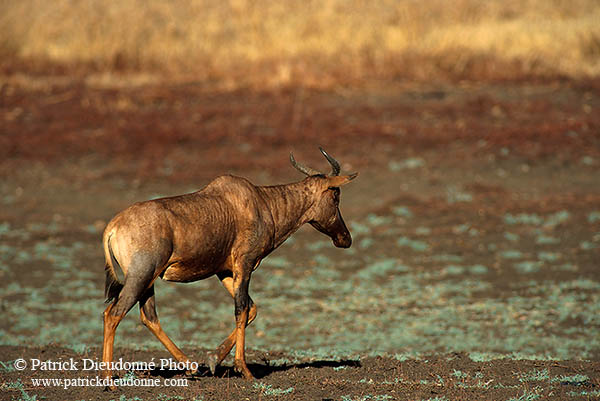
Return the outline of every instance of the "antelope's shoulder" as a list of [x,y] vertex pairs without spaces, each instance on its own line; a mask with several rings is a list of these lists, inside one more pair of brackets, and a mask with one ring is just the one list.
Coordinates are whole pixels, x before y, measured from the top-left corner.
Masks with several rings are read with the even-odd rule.
[[226,197],[230,197],[254,195],[257,193],[256,186],[246,179],[245,178],[232,175],[222,175],[211,181],[201,192],[208,195],[220,195]]
[[224,175],[216,178],[205,187],[202,193],[207,196],[214,197],[226,202],[239,212],[250,215],[255,215],[266,208],[264,200],[258,188],[245,178],[231,175]]

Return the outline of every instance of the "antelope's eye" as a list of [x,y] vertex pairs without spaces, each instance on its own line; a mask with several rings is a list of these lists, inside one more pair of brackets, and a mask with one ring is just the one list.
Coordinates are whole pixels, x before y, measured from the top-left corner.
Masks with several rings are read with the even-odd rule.
[[339,200],[340,189],[337,187],[332,187],[328,188],[333,192],[333,198],[337,203]]

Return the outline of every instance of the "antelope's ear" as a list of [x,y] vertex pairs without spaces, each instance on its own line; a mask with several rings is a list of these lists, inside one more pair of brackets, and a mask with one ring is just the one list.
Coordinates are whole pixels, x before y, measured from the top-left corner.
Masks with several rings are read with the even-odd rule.
[[328,187],[339,187],[344,185],[348,183],[352,180],[357,177],[358,173],[353,173],[353,174],[341,176],[335,176],[327,177],[328,183]]

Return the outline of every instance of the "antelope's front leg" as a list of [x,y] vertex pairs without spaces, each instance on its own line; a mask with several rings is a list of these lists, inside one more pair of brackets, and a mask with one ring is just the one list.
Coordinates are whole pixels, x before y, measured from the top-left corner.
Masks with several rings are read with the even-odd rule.
[[250,302],[248,292],[250,278],[250,274],[234,274],[233,286],[234,294],[236,326],[235,334],[236,332],[235,344],[236,348],[234,366],[236,371],[242,374],[247,379],[254,379],[246,364],[245,357],[245,331],[248,321]]
[[[235,344],[237,337],[237,330],[235,327],[227,338],[217,347],[215,351],[207,353],[207,363],[212,374],[214,375],[217,367],[225,358],[230,352]],[[235,298],[235,292],[233,286],[233,279],[231,274],[221,273],[218,276],[225,288],[234,300]],[[248,326],[257,316],[257,306],[249,295],[249,309],[247,323]]]

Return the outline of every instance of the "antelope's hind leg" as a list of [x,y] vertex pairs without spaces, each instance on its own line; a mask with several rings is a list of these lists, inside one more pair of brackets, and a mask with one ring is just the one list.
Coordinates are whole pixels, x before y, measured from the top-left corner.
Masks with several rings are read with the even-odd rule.
[[103,314],[104,324],[103,351],[103,361],[107,367],[104,371],[104,378],[111,378],[112,372],[109,365],[113,360],[113,351],[115,334],[117,327],[120,322],[134,305],[138,302],[141,296],[146,289],[148,283],[144,281],[130,280],[126,279],[123,287],[119,295],[115,301],[106,308]]
[[103,362],[106,367],[104,374],[104,378],[110,378],[112,374],[110,364],[113,360],[113,348],[116,329],[119,323],[134,305],[138,302],[142,302],[146,293],[150,298],[154,292],[148,292],[153,286],[153,281],[156,277],[155,272],[158,266],[164,265],[164,260],[160,257],[166,252],[151,252],[137,252],[132,259],[128,269],[123,270],[125,274],[124,284],[116,296],[116,300],[104,310]]
[[[156,337],[165,347],[177,361],[185,363],[190,361],[188,357],[176,346],[163,330],[160,323],[156,312],[154,288],[153,284],[143,295],[139,302],[140,308],[140,317],[142,322]],[[189,372],[192,374],[196,373],[196,370]]]
[[[214,375],[216,368],[226,357],[231,351],[236,342],[237,336],[237,326],[224,341],[218,346],[214,352],[210,352],[207,357],[207,363],[212,374]],[[232,275],[219,274],[218,276],[225,288],[235,300],[235,293]],[[249,310],[246,325],[247,326],[256,318],[257,312],[257,306],[248,295]]]

